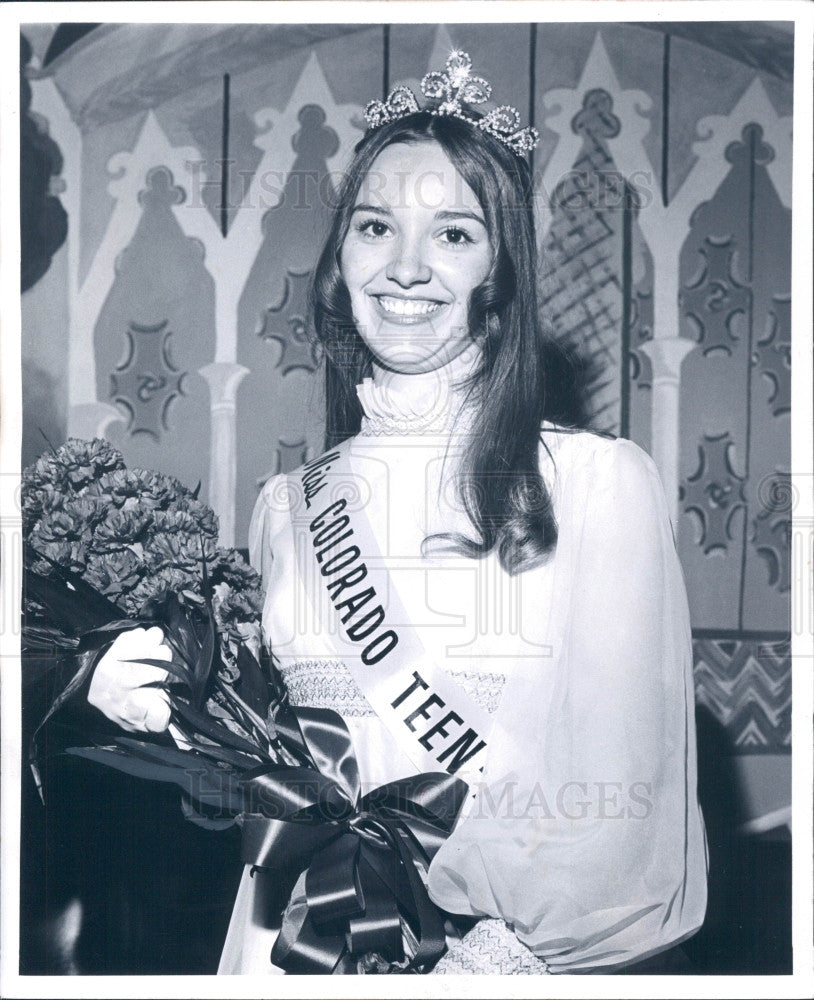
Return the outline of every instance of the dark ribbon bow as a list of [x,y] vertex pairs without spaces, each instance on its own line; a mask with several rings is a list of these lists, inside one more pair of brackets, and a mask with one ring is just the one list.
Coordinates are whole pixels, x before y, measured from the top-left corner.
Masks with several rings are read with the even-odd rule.
[[402,930],[406,925],[417,945],[405,971],[417,971],[437,961],[445,949],[444,918],[429,898],[418,868],[426,872],[430,861],[451,831],[466,794],[466,783],[446,773],[425,773],[391,782],[361,796],[358,766],[347,727],[339,714],[327,709],[292,708],[287,705],[273,720],[282,745],[308,766],[264,765],[244,774],[241,780],[247,807],[241,818],[244,862],[258,867],[304,872],[304,894],[295,893],[284,914],[281,931],[271,953],[271,961],[288,973],[307,974],[356,971],[356,960],[372,952],[393,963],[404,959]]

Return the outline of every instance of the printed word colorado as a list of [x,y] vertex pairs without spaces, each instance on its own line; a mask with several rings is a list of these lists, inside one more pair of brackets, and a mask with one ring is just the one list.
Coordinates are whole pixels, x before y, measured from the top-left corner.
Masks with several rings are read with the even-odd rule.
[[315,558],[320,567],[321,575],[328,580],[326,589],[348,637],[355,643],[370,639],[361,651],[362,662],[369,665],[379,662],[395,648],[399,638],[393,629],[381,629],[385,612],[378,601],[374,586],[361,586],[368,578],[368,570],[361,558],[360,548],[356,544],[342,545],[351,540],[354,534],[348,513],[344,513],[347,503],[346,499],[340,498],[328,506],[309,523]]
[[[451,774],[464,766],[477,767],[487,744],[477,731],[482,725],[470,726],[464,719],[480,717],[463,691],[442,671],[427,661],[420,639],[406,622],[406,616],[388,580],[363,512],[351,510],[345,497],[332,500],[324,492],[332,466],[343,468],[343,455],[334,451],[305,466],[301,478],[307,510],[321,493],[322,510],[301,526],[308,524],[306,549],[310,549],[319,571],[316,578],[330,600],[345,638],[358,645],[361,667],[356,660],[348,664],[363,692],[386,724],[398,732],[398,739],[428,754]],[[388,625],[380,596],[388,593]],[[363,669],[375,666],[373,674]],[[303,579],[315,579],[308,572]],[[391,627],[394,620],[401,624]]]

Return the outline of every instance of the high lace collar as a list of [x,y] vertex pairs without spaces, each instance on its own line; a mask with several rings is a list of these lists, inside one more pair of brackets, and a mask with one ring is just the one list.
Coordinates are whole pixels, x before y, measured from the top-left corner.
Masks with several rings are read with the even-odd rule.
[[414,374],[394,373],[373,363],[373,378],[367,377],[355,388],[364,411],[360,433],[364,435],[431,435],[448,434],[455,425],[466,395],[461,385],[477,366],[480,356],[480,348],[475,343],[443,367],[426,373]]

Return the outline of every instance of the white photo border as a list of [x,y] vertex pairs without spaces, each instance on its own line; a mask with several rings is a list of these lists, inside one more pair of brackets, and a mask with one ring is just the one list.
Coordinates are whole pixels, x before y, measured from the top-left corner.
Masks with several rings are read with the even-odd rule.
[[[812,38],[814,34],[814,7],[803,0],[705,2],[701,0],[560,0],[553,2],[475,0],[467,3],[426,0],[287,2],[138,2],[6,3],[0,9],[0,286],[3,305],[0,322],[0,518],[2,571],[0,602],[3,623],[20,621],[19,573],[15,576],[12,546],[19,535],[19,462],[22,425],[19,209],[19,29],[22,24],[68,22],[153,23],[396,23],[768,21],[795,22],[794,135],[792,241],[792,476],[801,496],[794,523],[810,527],[814,513],[812,413]],[[20,786],[21,782],[19,640],[16,627],[0,631],[0,666],[2,673],[2,844],[0,944],[0,997],[267,997],[275,987],[286,997],[415,997],[449,997],[470,991],[481,997],[695,997],[811,997],[814,993],[812,933],[812,722],[814,654],[810,621],[792,639],[793,685],[793,975],[774,976],[566,976],[392,977],[385,983],[366,977],[322,977],[318,985],[303,977],[276,978],[197,976],[20,976],[18,972],[19,936]],[[811,565],[792,584],[811,594]]]

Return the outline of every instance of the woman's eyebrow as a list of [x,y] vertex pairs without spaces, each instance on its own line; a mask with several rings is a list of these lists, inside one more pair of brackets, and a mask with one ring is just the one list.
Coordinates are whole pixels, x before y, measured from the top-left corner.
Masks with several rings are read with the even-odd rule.
[[440,221],[447,221],[457,219],[469,219],[478,223],[485,227],[485,222],[483,218],[476,213],[465,210],[443,210],[436,213],[436,219]]
[[369,212],[373,212],[388,216],[393,214],[389,208],[381,206],[364,203],[361,203],[354,206],[352,210],[352,214],[360,211]]
[[[438,221],[448,221],[460,219],[468,219],[478,223],[485,227],[485,222],[483,218],[476,213],[461,208],[461,210],[441,210],[436,213],[435,218]],[[386,216],[392,216],[392,211],[387,207],[365,203],[361,203],[354,206],[352,210],[352,214],[359,212],[371,212]]]

